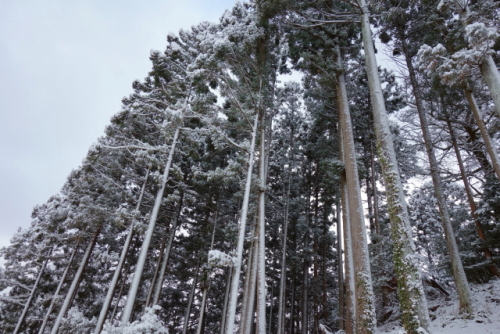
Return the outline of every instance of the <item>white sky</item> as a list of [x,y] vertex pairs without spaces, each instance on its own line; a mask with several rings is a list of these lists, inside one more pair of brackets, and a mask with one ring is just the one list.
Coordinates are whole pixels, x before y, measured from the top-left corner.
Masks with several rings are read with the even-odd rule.
[[79,166],[89,147],[101,135],[111,116],[120,109],[122,98],[130,94],[132,80],[144,78],[150,69],[149,53],[151,49],[163,50],[166,44],[166,34],[190,27],[202,21],[218,21],[224,10],[232,7],[236,0],[145,0],[141,1],[95,0],[1,0],[0,5],[0,233],[0,247],[8,244],[11,237],[18,227],[29,227],[32,208],[37,204],[41,204],[59,191],[71,170]]

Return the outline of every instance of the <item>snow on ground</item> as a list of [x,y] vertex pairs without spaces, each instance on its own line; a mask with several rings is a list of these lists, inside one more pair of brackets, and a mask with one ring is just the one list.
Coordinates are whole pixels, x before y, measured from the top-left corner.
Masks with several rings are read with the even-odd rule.
[[[471,285],[471,292],[474,300],[475,308],[475,317],[472,319],[463,319],[458,311],[458,297],[455,292],[452,297],[439,299],[433,301],[429,301],[429,308],[431,309],[438,306],[435,311],[429,311],[432,319],[430,329],[431,334],[500,334],[500,279],[495,279],[486,284],[478,285]],[[393,324],[387,324],[379,327],[380,333],[395,334],[401,334],[405,333],[401,326]]]

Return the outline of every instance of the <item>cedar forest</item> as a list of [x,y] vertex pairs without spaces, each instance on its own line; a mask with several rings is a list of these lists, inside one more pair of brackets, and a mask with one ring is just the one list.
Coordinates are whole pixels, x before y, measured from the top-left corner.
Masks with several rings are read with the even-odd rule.
[[[82,166],[72,172],[60,192],[33,210],[31,227],[14,234],[10,245],[0,251],[6,262],[0,272],[0,331],[4,333],[98,333],[202,333],[239,334],[375,333],[388,323],[400,324],[408,334],[429,333],[438,307],[428,307],[435,299],[456,299],[457,316],[473,320],[477,316],[471,284],[483,284],[500,279],[500,161],[498,155],[500,124],[500,76],[499,1],[490,0],[368,0],[318,1],[255,0],[237,4],[215,23],[206,22],[167,36],[165,52],[151,51],[152,68],[144,80],[133,82],[133,93],[122,100],[122,109],[113,116],[103,136],[90,148]],[[376,53],[385,52],[399,71],[391,72],[377,65]],[[301,73],[302,83],[283,81],[289,73]]]

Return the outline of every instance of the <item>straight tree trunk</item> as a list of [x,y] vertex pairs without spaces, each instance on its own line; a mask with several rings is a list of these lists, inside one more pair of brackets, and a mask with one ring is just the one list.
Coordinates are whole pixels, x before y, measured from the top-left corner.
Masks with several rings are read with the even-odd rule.
[[[349,214],[349,220],[351,227],[351,240],[355,274],[354,280],[356,287],[356,323],[357,333],[367,334],[376,332],[376,318],[375,307],[370,267],[369,253],[367,239],[367,233],[365,225],[357,164],[355,145],[352,130],[352,126],[344,75],[340,70],[337,74],[336,90],[339,109],[339,118],[340,130],[342,138],[342,147],[343,159],[346,176],[346,180]],[[342,69],[342,64],[340,52],[340,48],[337,46],[337,64]]]
[[247,268],[245,289],[243,299],[240,326],[240,334],[251,334],[255,316],[255,300],[258,275],[258,263],[259,251],[257,239],[257,228],[258,230],[257,222],[255,222],[254,229],[254,237],[251,246]]
[[369,10],[365,0],[356,0],[362,11],[361,18],[362,36],[365,54],[367,72],[377,144],[387,195],[387,203],[391,225],[391,231],[393,243],[393,253],[395,269],[398,282],[398,292],[402,316],[402,322],[405,329],[409,334],[417,334],[420,327],[429,330],[429,318],[426,299],[415,253],[415,247],[413,242],[410,223],[399,172],[391,133],[380,81],[371,32],[369,18]]
[[126,304],[123,310],[122,323],[124,325],[130,322],[135,301],[140,281],[145,264],[148,251],[152,238],[157,218],[162,202],[173,158],[180,130],[178,127],[175,131],[163,176],[161,185],[157,193],[154,206],[152,210],[148,226],[141,249],[138,261],[135,270],[132,281],[127,298]]
[[380,227],[379,210],[378,211],[379,206],[378,203],[377,182],[375,164],[375,157],[373,143],[371,143],[370,146],[370,151],[371,173],[371,179],[373,194],[372,192],[373,198],[373,211],[374,215],[375,231],[379,236],[381,232]]
[[496,149],[494,144],[482,119],[481,113],[478,105],[473,95],[471,90],[465,88],[465,94],[468,102],[472,111],[475,121],[478,126],[485,145],[495,172],[497,177],[500,179],[500,160]]
[[464,271],[451,221],[439,171],[439,166],[435,156],[432,139],[426,114],[424,108],[423,101],[413,65],[412,60],[408,53],[405,37],[401,35],[400,39],[402,44],[406,62],[415,100],[416,108],[418,113],[424,141],[424,144],[429,161],[430,171],[433,183],[436,198],[440,214],[441,221],[451,262],[452,270],[460,301],[460,312],[468,315],[469,317],[473,315],[473,309],[468,282]]
[[191,307],[193,302],[195,292],[199,273],[200,264],[200,260],[198,260],[195,277],[194,278],[192,288],[190,294],[188,298],[188,303],[184,320],[183,329],[182,334],[186,334],[187,332],[189,321],[191,311]]
[[258,266],[257,295],[257,334],[266,334],[266,291],[265,268],[265,199],[266,191],[265,193],[266,181],[266,149],[264,116],[262,111],[260,118],[260,159],[260,166],[259,170],[260,182],[259,197],[258,201],[259,205],[258,215],[259,213],[258,222]]
[[159,255],[155,266],[155,270],[153,275],[146,300],[144,306],[145,308],[150,306],[150,304],[153,293],[157,279],[161,266],[165,245],[167,241],[165,236],[162,240],[160,247]]
[[162,289],[165,275],[168,262],[175,235],[176,230],[180,216],[182,208],[184,193],[181,193],[180,198],[178,205],[176,214],[173,220],[169,236],[169,240],[164,254],[159,278],[158,279],[156,287],[153,301],[153,305],[158,305],[158,304]]
[[77,243],[71,254],[70,258],[61,278],[55,292],[46,314],[44,318],[41,326],[39,330],[38,334],[43,334],[49,319],[50,315],[54,309],[57,298],[64,283],[70,268],[71,264],[78,249],[79,243],[80,243],[80,239],[79,237]]
[[345,330],[344,321],[344,311],[345,307],[344,296],[344,275],[343,271],[342,250],[342,238],[341,215],[341,210],[340,201],[337,201],[336,208],[336,217],[337,221],[336,225],[337,243],[337,258],[338,266],[337,264],[338,286],[339,303],[338,308],[338,324],[339,330]]
[[296,333],[295,332],[294,322],[295,318],[295,303],[296,279],[295,274],[296,276],[295,270],[293,270],[292,275],[292,281],[291,294],[290,313],[290,334]]
[[233,268],[229,267],[227,271],[226,290],[225,289],[224,301],[223,310],[221,319],[220,334],[224,334],[225,330],[225,326],[227,315],[227,311],[229,294],[231,289],[231,283]]
[[286,259],[287,241],[288,229],[289,207],[290,192],[291,182],[291,165],[289,168],[288,186],[284,211],[283,235],[282,250],[281,271],[280,284],[278,310],[278,329],[277,334],[284,334],[285,326],[285,304],[286,282]]
[[36,279],[34,285],[26,302],[22,313],[14,330],[13,334],[18,334],[23,323],[27,313],[30,306],[35,293],[36,293],[41,277],[46,267],[49,260],[49,257],[52,252],[53,248],[51,248],[48,254],[46,259],[43,263],[40,269]]
[[[480,220],[476,212],[477,208],[471,188],[468,180],[467,175],[461,155],[454,130],[448,115],[445,111],[445,115],[449,132],[450,133],[452,145],[453,145],[459,167],[461,176],[471,210],[471,213],[475,223],[477,233],[479,237],[483,242],[487,240]],[[492,254],[489,248],[485,246],[482,250],[484,255],[486,259],[489,263],[487,267],[490,273],[495,276],[500,278],[500,269],[493,263],[492,258]]]
[[71,305],[71,301],[73,297],[76,293],[80,281],[83,276],[84,270],[90,258],[92,252],[97,241],[102,225],[100,225],[94,233],[93,237],[89,243],[82,259],[79,267],[76,273],[69,290],[54,324],[51,331],[51,334],[57,334],[62,320],[66,314]]
[[125,265],[123,270],[122,273],[122,280],[118,294],[116,298],[116,302],[111,315],[110,319],[112,322],[115,318],[119,305],[119,303],[123,294],[123,292],[125,285],[126,281],[127,281],[125,273],[126,273],[129,267],[128,263],[127,265]]
[[[203,289],[202,300],[200,308],[200,315],[197,330],[197,334],[201,334],[202,330],[204,327],[204,319],[206,303],[207,294],[209,285],[208,278],[208,273],[205,273],[203,283]],[[211,243],[210,250],[213,250],[215,235],[217,220],[217,212],[216,210],[214,221],[214,226]]]
[[148,169],[144,180],[136,207],[134,211],[134,216],[128,232],[127,237],[123,246],[119,261],[116,268],[111,282],[108,288],[107,294],[102,307],[100,313],[95,329],[94,334],[99,334],[102,330],[104,323],[106,319],[116,286],[118,282],[124,263],[125,263],[126,255],[129,249],[133,234],[135,221],[137,218],[142,201],[147,181],[149,176],[150,170]]
[[308,303],[309,275],[308,271],[309,269],[309,265],[307,259],[304,259],[303,266],[303,274],[302,297],[302,311],[301,330],[301,334],[307,334],[308,332]]
[[[344,254],[345,276],[345,330],[346,334],[352,334],[356,333],[356,325],[355,321],[356,317],[356,303],[355,292],[354,271],[351,235],[351,225],[349,221],[349,206],[345,172],[342,172],[340,181],[342,208],[342,220],[344,244]],[[340,151],[343,151],[342,147]]]
[[252,131],[252,137],[249,152],[248,166],[241,216],[240,220],[237,245],[236,254],[236,258],[231,286],[231,290],[228,309],[228,316],[226,326],[226,334],[233,334],[235,330],[234,326],[235,324],[236,308],[238,293],[243,251],[243,247],[245,235],[249,201],[254,155],[255,144],[258,121],[258,115],[256,115]]

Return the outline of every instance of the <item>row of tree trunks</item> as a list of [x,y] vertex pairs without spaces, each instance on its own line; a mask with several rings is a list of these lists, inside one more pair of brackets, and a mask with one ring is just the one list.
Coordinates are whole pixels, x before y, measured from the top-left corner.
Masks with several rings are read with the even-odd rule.
[[56,290],[50,304],[38,333],[39,334],[43,334],[47,325],[48,321],[57,301],[60,292],[65,281],[76,253],[78,249],[80,241],[80,237],[79,236],[76,245],[71,254],[70,258],[56,289]]
[[[482,227],[481,222],[476,212],[477,208],[471,187],[470,186],[465,168],[461,154],[456,137],[454,129],[449,118],[449,114],[445,112],[446,121],[451,140],[455,153],[459,167],[460,173],[471,211],[475,224],[477,233],[479,237],[483,242],[486,241],[486,236]],[[490,273],[495,276],[500,277],[500,269],[493,263],[492,258],[492,254],[489,248],[485,246],[482,250],[484,255],[486,259],[489,263],[487,267]]]
[[439,166],[435,156],[432,138],[429,128],[429,124],[424,107],[422,95],[418,84],[415,70],[406,43],[406,38],[400,30],[400,38],[412,88],[416,107],[418,113],[426,151],[430,167],[430,171],[443,228],[448,251],[451,262],[452,270],[460,301],[460,311],[472,317],[473,309],[470,294],[470,289],[466,278],[455,237],[447,204],[440,175]]
[[123,246],[119,261],[116,268],[112,279],[110,284],[102,307],[100,313],[96,326],[94,333],[99,334],[102,329],[110,307],[114,292],[124,265],[126,257],[127,252],[128,252],[134,231],[135,220],[137,219],[141,205],[146,186],[149,176],[150,170],[148,169],[146,174],[134,212],[134,216],[132,220],[127,237]]
[[17,334],[20,330],[32,301],[34,296],[37,291],[39,282],[46,267],[53,249],[54,248],[51,248],[47,255],[47,256],[40,269],[39,270],[37,277],[29,295],[21,315],[15,328],[13,334]]
[[103,224],[99,224],[90,241],[84,254],[79,267],[76,273],[69,290],[63,303],[59,313],[53,326],[50,334],[57,334],[63,318],[66,314],[70,307],[73,299],[77,291],[80,282],[83,277],[83,273],[86,266],[89,260],[97,240]]
[[198,258],[195,274],[193,281],[192,288],[188,297],[188,302],[186,310],[183,327],[182,334],[186,334],[188,329],[189,321],[191,312],[191,308],[193,303],[195,292],[198,281],[199,272],[201,260]]
[[178,127],[175,131],[162,179],[162,182],[156,196],[154,206],[152,210],[147,230],[144,238],[139,257],[132,280],[127,298],[126,304],[123,310],[122,319],[122,324],[126,324],[130,322],[135,301],[140,281],[146,260],[147,255],[160,209],[169,175],[170,170],[180,130]]

